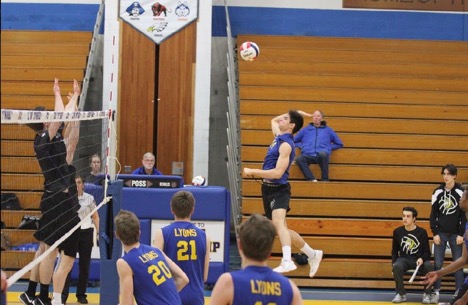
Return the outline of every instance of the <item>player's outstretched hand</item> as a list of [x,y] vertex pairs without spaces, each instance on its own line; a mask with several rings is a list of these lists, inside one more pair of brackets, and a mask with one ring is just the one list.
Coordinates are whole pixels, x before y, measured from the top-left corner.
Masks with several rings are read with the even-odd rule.
[[56,94],[60,95],[60,91],[59,82],[58,78],[56,78],[54,79],[54,83],[53,90],[54,94]]
[[426,275],[422,277],[422,281],[420,283],[428,287],[432,286],[440,277],[435,271],[430,271],[432,272],[428,272]]
[[74,80],[73,87],[74,91],[74,95],[75,94],[79,95],[81,93],[81,89],[79,85],[77,80],[75,78]]

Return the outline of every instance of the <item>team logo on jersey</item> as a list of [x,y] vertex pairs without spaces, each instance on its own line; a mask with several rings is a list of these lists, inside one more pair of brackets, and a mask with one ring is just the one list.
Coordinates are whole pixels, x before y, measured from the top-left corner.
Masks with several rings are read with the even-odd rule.
[[406,236],[402,238],[401,245],[402,251],[408,254],[413,254],[417,253],[420,243],[416,236],[412,235],[413,234],[409,234]]
[[455,213],[457,209],[458,204],[456,198],[450,193],[446,194],[439,200],[440,205],[439,210],[443,213],[441,214],[449,215]]

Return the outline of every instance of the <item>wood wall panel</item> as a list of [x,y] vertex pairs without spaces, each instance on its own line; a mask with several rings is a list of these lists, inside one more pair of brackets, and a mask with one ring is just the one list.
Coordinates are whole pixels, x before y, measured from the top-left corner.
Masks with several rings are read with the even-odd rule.
[[188,182],[192,180],[193,130],[194,96],[196,48],[196,23],[194,22],[164,42],[160,44],[159,65],[159,85],[158,108],[158,124],[157,145],[158,149],[157,162],[160,170],[164,173],[171,173],[172,166],[172,162],[179,161],[184,163],[184,181]]
[[[192,175],[193,129],[193,113],[196,37],[196,23],[193,23],[163,42],[158,48],[152,41],[129,26],[122,23],[121,55],[120,106],[120,123],[118,156],[122,166],[129,165],[134,169],[141,166],[142,155],[149,150],[156,154],[156,167],[165,174],[172,174],[172,162],[178,161],[184,163],[184,180],[190,182]],[[157,91],[155,88],[157,82]]]
[[122,166],[130,165],[134,169],[140,166],[143,154],[148,151],[153,151],[154,100],[155,68],[155,53],[156,45],[148,38],[130,26],[122,22],[121,41],[121,47],[119,109],[119,115],[118,136],[119,138],[117,155]]

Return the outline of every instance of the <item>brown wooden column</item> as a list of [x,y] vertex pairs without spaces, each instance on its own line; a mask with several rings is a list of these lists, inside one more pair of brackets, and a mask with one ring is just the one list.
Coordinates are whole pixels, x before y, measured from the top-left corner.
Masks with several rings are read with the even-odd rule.
[[121,37],[120,72],[119,110],[118,145],[117,155],[122,166],[131,165],[133,170],[137,167],[141,166],[142,155],[148,151],[153,151],[154,97],[155,65],[155,51],[156,45],[148,38],[124,22],[120,22],[122,26]]
[[[156,167],[165,174],[172,174],[172,162],[178,161],[184,163],[184,180],[190,183],[192,176],[193,135],[193,111],[195,75],[196,35],[196,21],[191,24],[160,44],[158,57],[156,53],[156,45],[148,38],[122,21],[121,53],[120,92],[118,142],[118,157],[122,166],[131,165],[133,169],[140,166],[143,153],[147,151],[153,151],[156,155]],[[155,97],[155,84],[156,80],[159,96]],[[154,77],[158,66],[158,78]],[[153,116],[157,106],[157,117]],[[159,56],[159,62],[155,61]]]
[[196,49],[196,22],[193,22],[179,32],[160,44],[159,65],[159,89],[157,150],[158,150],[157,162],[163,172],[171,172],[172,161],[180,161],[184,163],[184,179],[186,183],[190,183],[193,175],[192,161],[193,151],[193,123]]

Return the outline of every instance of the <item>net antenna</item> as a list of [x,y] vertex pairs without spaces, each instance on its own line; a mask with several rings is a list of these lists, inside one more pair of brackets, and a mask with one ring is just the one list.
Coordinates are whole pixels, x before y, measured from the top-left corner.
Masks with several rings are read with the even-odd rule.
[[[110,127],[110,122],[113,118],[112,110],[102,111],[45,111],[1,109],[2,173],[2,192],[12,192],[18,195],[23,209],[39,210],[39,206],[44,189],[50,187],[53,182],[63,179],[72,178],[62,176],[48,185],[44,185],[44,177],[47,173],[42,171],[34,151],[34,142],[35,132],[24,124],[40,123],[63,122],[64,130],[68,127],[76,125],[68,123],[80,121],[78,125],[80,129],[78,142],[72,163],[76,169],[76,175],[86,179],[86,174],[90,175],[89,164],[89,157],[96,153],[100,154],[105,172],[100,176],[104,178],[99,184],[102,188],[102,200],[95,197],[98,206],[87,215],[90,216],[109,201],[111,197],[107,197],[109,138],[112,134]],[[67,227],[68,231],[51,245],[45,252],[11,276],[6,283],[10,286],[40,263],[42,259],[55,250],[58,246],[62,242],[81,226],[87,217],[73,227],[64,222],[63,227]],[[33,241],[32,236],[27,236],[20,240],[12,241],[12,246]],[[106,147],[104,156],[102,147]]]

